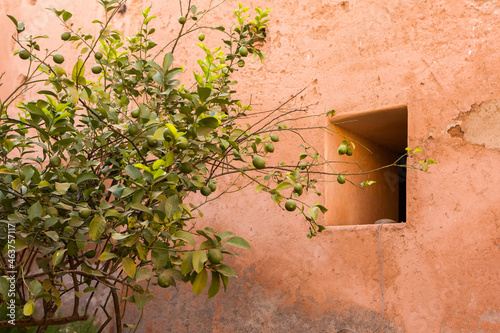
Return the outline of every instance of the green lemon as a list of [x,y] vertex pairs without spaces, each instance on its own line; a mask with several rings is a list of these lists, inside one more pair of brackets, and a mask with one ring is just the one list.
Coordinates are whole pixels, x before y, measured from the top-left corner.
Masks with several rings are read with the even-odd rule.
[[192,172],[193,170],[193,165],[189,162],[184,162],[179,165],[179,171],[180,171],[185,174],[188,174]]
[[134,136],[138,134],[139,133],[139,129],[136,125],[132,124],[133,125],[130,125],[128,129],[128,133],[132,136]]
[[59,216],[57,208],[53,207],[49,207],[46,209],[46,213],[52,217],[56,217]]
[[83,208],[79,210],[78,214],[81,219],[86,219],[91,216],[92,211],[88,208]]
[[180,18],[179,16],[178,22],[183,25],[185,24],[187,20],[186,17],[182,16]]
[[288,211],[294,211],[296,208],[296,202],[293,200],[287,200],[285,204],[285,209]]
[[78,185],[75,183],[71,183],[69,189],[70,192],[76,192],[78,189]]
[[270,143],[266,145],[266,150],[271,153],[273,153],[275,150],[275,148],[273,144],[271,143]]
[[303,185],[301,184],[297,184],[294,186],[294,190],[293,191],[299,195],[301,195],[303,192]]
[[25,51],[24,49],[19,52],[19,57],[24,60],[28,59],[30,58],[30,54],[26,49]]
[[252,161],[253,166],[257,169],[264,169],[266,166],[265,160],[261,157],[259,156],[255,156]]
[[219,250],[215,249],[209,249],[208,252],[208,258],[212,264],[221,264],[223,261],[223,255]]
[[276,135],[272,135],[270,136],[271,140],[271,141],[276,142],[280,141],[279,140],[279,137]]
[[347,153],[348,149],[349,148],[345,145],[341,145],[338,149],[338,153],[339,155],[343,155]]
[[209,196],[212,192],[212,190],[207,186],[203,186],[200,191],[202,195],[207,196]]
[[212,192],[215,192],[217,188],[216,183],[212,182],[211,181],[208,185],[208,186]]
[[240,55],[244,57],[246,57],[248,54],[249,53],[247,48],[245,46],[241,46],[243,47],[240,47],[239,52]]
[[153,148],[157,146],[158,140],[153,137],[152,135],[148,135],[146,138],[148,145],[148,146]]
[[53,156],[51,156],[49,160],[51,166],[56,167],[57,167],[61,165],[61,158],[59,156],[55,155]]
[[64,61],[64,57],[60,54],[57,54],[53,55],[53,61],[58,64],[62,64]]
[[353,149],[350,147],[348,147],[346,153],[347,156],[352,156],[353,152]]
[[186,138],[182,137],[180,137],[177,142],[176,145],[179,149],[187,149],[189,146],[189,142]]
[[96,65],[91,68],[92,73],[96,74],[100,74],[102,71],[102,67],[98,65]]
[[337,180],[338,183],[343,184],[347,181],[346,180],[344,176],[342,175],[338,175]]
[[140,115],[140,109],[138,108],[134,109],[131,112],[131,117],[136,118],[138,118]]
[[99,51],[94,54],[95,59],[99,60],[103,58],[103,53]]
[[200,41],[204,41],[205,37],[206,36],[202,33],[201,32],[198,36],[198,38]]
[[163,132],[163,136],[165,140],[165,141],[169,142],[174,140],[175,139],[174,135],[171,130],[170,130],[167,126]]
[[245,65],[245,61],[243,59],[239,59],[237,62],[238,67],[244,67]]
[[71,33],[67,31],[63,32],[61,35],[61,39],[65,41],[69,40],[71,37]]
[[160,274],[158,277],[158,285],[163,288],[165,288],[169,287],[172,283],[171,279],[168,275],[164,274]]
[[89,259],[94,258],[96,255],[96,251],[92,249],[89,250],[85,252],[85,257]]

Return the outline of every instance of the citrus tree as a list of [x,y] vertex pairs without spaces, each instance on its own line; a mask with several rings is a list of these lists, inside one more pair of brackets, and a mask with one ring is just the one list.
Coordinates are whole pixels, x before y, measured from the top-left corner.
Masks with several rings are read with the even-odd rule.
[[[236,22],[231,28],[202,26],[202,19],[213,9],[200,10],[190,3],[181,12],[178,35],[161,46],[153,41],[154,29],[149,7],[142,11],[143,20],[138,32],[129,37],[111,28],[111,21],[126,1],[98,0],[106,13],[104,19],[92,22],[99,27],[97,36],[69,25],[72,14],[65,10],[50,9],[67,30],[61,35],[61,48],[42,50],[40,45],[47,36],[23,36],[24,24],[9,16],[18,32],[12,37],[18,46],[17,55],[28,64],[26,78],[0,105],[0,247],[3,251],[0,256],[1,328],[38,326],[41,333],[49,326],[89,319],[89,304],[98,292],[107,291],[109,296],[102,308],[108,317],[103,327],[114,317],[117,332],[134,325],[122,324],[123,302],[133,303],[142,311],[155,285],[165,288],[189,282],[195,295],[208,289],[208,297],[214,297],[237,274],[224,260],[238,248],[249,249],[251,245],[229,231],[216,231],[209,227],[198,230],[193,222],[202,206],[242,187],[238,184],[245,180],[270,196],[277,205],[302,215],[309,225],[309,238],[324,228],[316,222],[324,207],[318,203],[307,204],[302,193],[315,192],[318,173],[314,168],[328,164],[318,152],[304,141],[296,160],[269,165],[266,156],[273,153],[281,131],[299,132],[283,124],[282,118],[304,110],[298,109],[277,113],[278,109],[258,114],[257,120],[250,122],[248,116],[254,114],[250,105],[243,105],[235,96],[233,73],[244,66],[251,57],[263,60],[264,56],[258,47],[265,41],[269,10],[255,9],[255,18],[249,19],[248,8],[241,5],[235,11]],[[178,78],[186,69],[175,65],[175,49],[185,35],[198,34],[198,46],[206,53],[193,71],[194,78],[183,83]],[[211,49],[203,44],[205,36],[200,30],[221,37],[223,47]],[[79,58],[70,65],[62,53],[70,44]],[[354,144],[346,139],[339,148],[339,154],[351,155]],[[35,100],[18,102],[20,95],[31,89],[37,92]],[[73,310],[68,316],[55,316],[64,303]],[[106,306],[109,299],[115,312],[109,315]],[[338,183],[346,182],[345,175],[338,175]],[[225,175],[231,180],[217,183]]]

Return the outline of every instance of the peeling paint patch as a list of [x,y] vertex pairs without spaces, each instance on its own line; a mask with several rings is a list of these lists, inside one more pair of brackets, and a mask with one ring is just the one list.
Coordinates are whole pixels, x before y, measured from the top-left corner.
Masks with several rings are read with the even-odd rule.
[[460,125],[455,125],[447,130],[447,133],[452,137],[454,137],[463,138],[464,134],[464,133],[462,130]]
[[481,322],[498,323],[500,323],[500,312],[490,310],[486,312],[480,317]]
[[488,101],[485,101],[479,104],[474,104],[469,112],[461,113],[458,118],[462,123],[461,126],[457,125],[448,129],[448,133],[453,137],[461,137],[466,141],[472,144],[482,145],[487,148],[494,149],[500,149],[500,137],[498,134],[500,131],[500,100],[492,100]]

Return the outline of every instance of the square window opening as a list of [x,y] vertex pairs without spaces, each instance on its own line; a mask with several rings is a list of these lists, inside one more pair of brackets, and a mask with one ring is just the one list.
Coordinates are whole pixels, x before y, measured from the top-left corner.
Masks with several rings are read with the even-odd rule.
[[[329,177],[326,190],[326,205],[328,209],[325,226],[373,224],[381,220],[392,220],[396,222],[405,222],[407,218],[406,213],[406,168],[393,166],[387,167],[399,159],[398,165],[406,165],[406,158],[402,157],[406,152],[408,132],[408,111],[406,106],[397,106],[372,111],[334,116],[330,120],[331,129],[339,134],[327,134],[326,155],[329,161],[338,161],[333,164],[334,172],[345,173],[347,180],[357,185],[366,180],[371,180],[377,182],[362,189],[348,184],[339,184],[336,180],[336,176]],[[337,150],[344,139],[355,144],[352,156],[338,155]]]

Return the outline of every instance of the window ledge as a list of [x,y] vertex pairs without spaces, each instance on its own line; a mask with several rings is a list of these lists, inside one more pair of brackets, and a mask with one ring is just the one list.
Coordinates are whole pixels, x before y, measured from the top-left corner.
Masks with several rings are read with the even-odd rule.
[[[365,224],[361,225],[342,225],[334,226],[336,225],[325,226],[325,230],[322,232],[325,233],[343,231],[358,231],[371,230],[375,230],[379,228],[380,224]],[[401,230],[405,229],[408,223],[404,222],[404,223],[383,223],[383,229],[389,228],[392,230]]]

